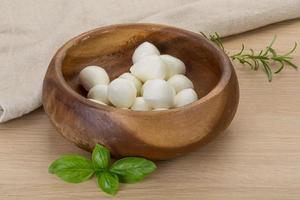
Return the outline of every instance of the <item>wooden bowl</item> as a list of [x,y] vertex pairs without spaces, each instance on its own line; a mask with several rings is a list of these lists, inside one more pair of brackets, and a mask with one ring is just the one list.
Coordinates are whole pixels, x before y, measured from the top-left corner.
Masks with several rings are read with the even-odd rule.
[[[43,91],[43,104],[46,112],[54,125],[63,136],[85,150],[91,151],[96,143],[102,144],[109,148],[113,156],[117,157],[130,156],[140,156],[155,160],[172,158],[190,151],[204,144],[229,125],[235,114],[239,99],[239,87],[235,72],[229,59],[220,49],[198,34],[184,30],[163,25],[147,24],[126,24],[124,25],[116,25],[99,28],[82,34],[72,39],[59,49],[50,64],[44,80]],[[115,108],[110,106],[104,106],[90,101],[85,98],[87,93],[79,83],[78,74],[86,65],[99,65],[106,69],[112,80],[128,70],[132,64],[131,58],[135,48],[144,41],[149,41],[158,47],[162,54],[169,54],[181,59],[187,65],[187,75],[193,82],[200,99],[194,103],[178,108],[162,111],[135,111]]]

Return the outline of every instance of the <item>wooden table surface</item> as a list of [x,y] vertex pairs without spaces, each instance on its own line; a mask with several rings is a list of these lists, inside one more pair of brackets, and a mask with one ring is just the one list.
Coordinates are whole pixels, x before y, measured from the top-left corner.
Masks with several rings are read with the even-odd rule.
[[[283,200],[300,200],[300,73],[290,68],[274,78],[273,83],[268,83],[265,75],[261,72],[253,72],[240,65],[234,64],[239,78],[241,95],[239,109],[230,127],[215,140],[206,146],[183,157],[168,161],[158,162],[158,168],[156,172],[141,183],[121,186],[120,191],[114,199],[142,200],[149,199],[188,199],[223,200],[244,199]],[[0,125],[0,200],[31,199],[43,200],[48,199],[71,200],[92,199],[112,199],[98,190],[95,179],[81,184],[67,184],[47,172],[48,165],[62,154],[69,154],[76,153],[84,155],[90,155],[79,149],[64,139],[55,131],[41,108],[24,117]],[[294,41],[300,42],[300,20],[294,20],[273,25],[226,39],[225,46],[229,51],[237,51],[242,43],[257,50],[264,48],[276,33],[278,37],[275,47],[284,53],[292,46]],[[300,64],[300,49],[295,54],[295,62]]]

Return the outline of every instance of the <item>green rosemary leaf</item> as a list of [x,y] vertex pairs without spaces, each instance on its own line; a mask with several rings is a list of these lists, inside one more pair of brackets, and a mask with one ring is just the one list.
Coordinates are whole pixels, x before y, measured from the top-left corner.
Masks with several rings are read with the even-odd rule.
[[275,34],[270,44],[268,45],[270,46],[267,46],[264,56],[267,56],[268,53],[272,47],[276,40],[277,36]]
[[276,74],[281,72],[284,67],[284,63],[281,61],[279,61],[280,65],[279,69],[278,70],[274,72]]
[[252,63],[246,60],[243,62],[249,65],[252,70],[254,67]]
[[262,60],[261,61],[261,62],[268,77],[269,82],[273,81],[272,80],[272,72],[270,68],[268,63],[266,61]]
[[222,50],[224,50],[224,46],[223,45],[220,37],[218,33],[216,31],[215,33],[216,41],[217,41]]
[[298,69],[298,66],[290,61],[286,59],[281,60],[286,63],[290,66],[296,69]]
[[290,55],[291,54],[296,50],[297,46],[297,42],[295,42],[293,47],[288,53],[284,54],[285,57]]
[[276,51],[272,48],[269,49],[269,50],[271,53],[273,57],[277,57],[277,55]]

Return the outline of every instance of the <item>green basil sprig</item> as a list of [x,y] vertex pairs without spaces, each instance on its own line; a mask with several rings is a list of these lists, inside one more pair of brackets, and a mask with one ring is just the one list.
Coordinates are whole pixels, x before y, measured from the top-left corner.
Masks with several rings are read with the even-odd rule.
[[61,157],[53,162],[49,167],[49,173],[56,175],[63,180],[70,183],[78,183],[91,179],[95,173],[97,179],[98,185],[101,189],[103,191],[111,195],[115,195],[119,188],[119,182],[124,183],[134,183],[142,180],[156,169],[156,165],[151,161],[143,158],[135,157],[128,157],[118,160],[111,165],[110,153],[108,149],[101,145],[96,144],[94,149],[92,153],[92,160],[86,158],[82,156],[76,155],[66,155]]

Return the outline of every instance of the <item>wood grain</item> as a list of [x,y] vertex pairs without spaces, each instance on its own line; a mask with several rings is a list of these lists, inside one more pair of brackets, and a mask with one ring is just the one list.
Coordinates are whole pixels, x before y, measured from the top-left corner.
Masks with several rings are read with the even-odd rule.
[[[229,129],[208,145],[183,157],[168,161],[158,162],[158,170],[143,182],[131,185],[122,185],[119,193],[114,199],[130,200],[165,199],[183,199],[192,200],[196,199],[215,200],[233,199],[246,200],[260,199],[267,200],[300,200],[300,194],[300,73],[288,68],[283,73],[275,77],[272,83],[268,83],[266,77],[263,73],[253,72],[235,63],[241,91],[240,105],[236,116]],[[22,118],[0,125],[0,200],[26,200],[32,199],[47,200],[58,199],[62,200],[101,199],[113,199],[98,191],[95,180],[90,181],[79,185],[67,184],[48,174],[47,169],[49,163],[60,155],[71,153],[88,154],[66,141],[55,131],[42,109],[40,109]],[[276,32],[278,39],[274,47],[284,52],[291,47],[294,41],[300,42],[300,19],[270,26],[226,39],[225,47],[231,51],[238,51],[242,42],[247,46],[259,49],[265,46]],[[300,64],[300,49],[295,52],[295,62]]]
[[[154,160],[162,160],[176,157],[191,151],[213,139],[219,133],[227,128],[235,115],[239,99],[239,89],[236,75],[229,59],[224,52],[198,34],[169,26],[138,23],[140,24],[124,24],[104,27],[90,31],[72,39],[60,48],[50,63],[44,80],[43,91],[43,103],[45,111],[56,128],[64,137],[84,149],[91,151],[97,142],[109,148],[114,157],[139,156]],[[132,64],[131,58],[136,47],[146,41],[151,42],[160,50],[161,54],[170,54],[182,60],[186,65],[186,74],[193,82],[200,99],[194,103],[178,108],[157,112],[141,112],[100,105],[86,99],[86,94],[79,82],[79,72],[88,65],[98,65],[105,69],[112,80],[128,70]]]

